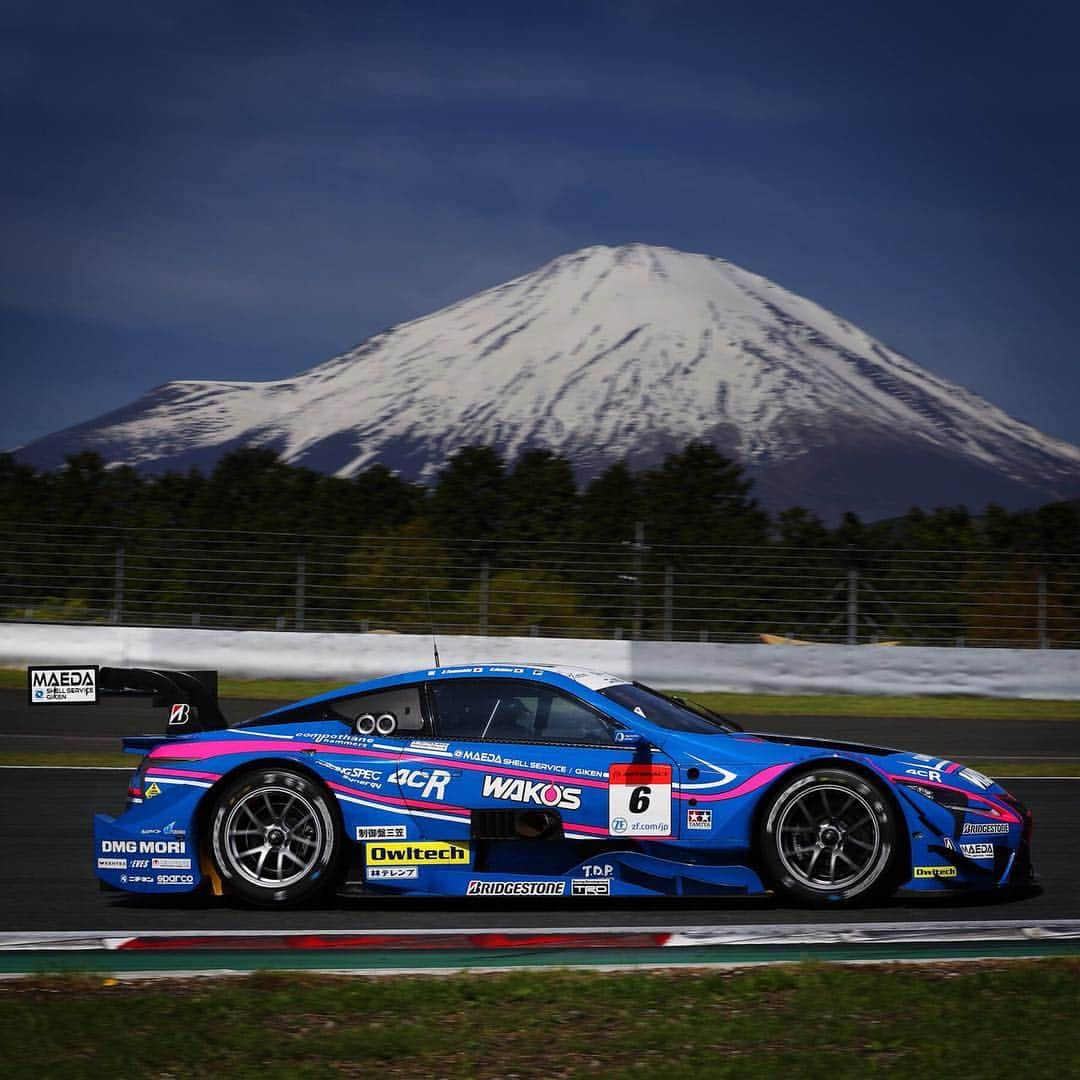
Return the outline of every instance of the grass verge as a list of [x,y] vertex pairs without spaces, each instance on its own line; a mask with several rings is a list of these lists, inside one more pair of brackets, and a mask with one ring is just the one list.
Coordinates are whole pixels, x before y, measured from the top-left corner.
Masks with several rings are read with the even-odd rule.
[[611,973],[535,972],[437,978],[347,979],[293,973],[229,979],[135,984],[97,978],[39,978],[0,983],[0,1039],[7,1077],[157,1075],[179,1077],[211,1075],[313,1077],[331,1076],[620,1077],[640,1075],[829,1078],[937,1074],[958,1050],[955,1032],[964,1031],[963,1047],[978,1047],[978,1073],[984,1077],[1012,1077],[1020,1060],[1027,1075],[1078,1075],[1080,1044],[1073,1035],[1080,998],[1080,960],[1055,959],[1023,962],[856,969],[817,964],[750,970]]
[[141,759],[136,755],[121,752],[113,753],[70,751],[49,752],[45,751],[0,751],[0,766],[108,768],[130,768],[133,772]]
[[965,696],[899,696],[810,694],[796,695],[714,693],[688,693],[683,695],[723,715],[770,716],[798,716],[890,718],[929,717],[943,719],[1038,719],[1071,720],[1080,719],[1080,701],[985,698]]

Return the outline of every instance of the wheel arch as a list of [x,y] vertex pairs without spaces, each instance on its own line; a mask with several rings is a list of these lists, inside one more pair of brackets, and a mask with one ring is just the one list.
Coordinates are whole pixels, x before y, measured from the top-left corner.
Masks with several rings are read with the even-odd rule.
[[897,819],[896,837],[898,850],[894,866],[894,877],[906,868],[910,877],[911,849],[907,817],[896,793],[886,778],[865,762],[854,758],[834,754],[802,761],[781,773],[765,788],[757,802],[751,821],[750,836],[750,849],[757,869],[764,871],[764,863],[760,848],[764,816],[776,793],[794,778],[821,768],[842,768],[862,776],[883,792]]
[[239,774],[253,770],[288,767],[302,774],[316,784],[327,797],[342,843],[349,842],[345,833],[342,811],[338,800],[323,778],[304,760],[292,757],[261,756],[240,762],[221,775],[203,795],[192,817],[192,824],[200,860],[210,861],[209,836],[209,820],[217,798],[223,788]]

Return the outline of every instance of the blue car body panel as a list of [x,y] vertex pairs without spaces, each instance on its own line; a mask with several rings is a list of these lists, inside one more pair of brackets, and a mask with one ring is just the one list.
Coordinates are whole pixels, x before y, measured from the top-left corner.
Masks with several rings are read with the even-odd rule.
[[[207,812],[220,781],[252,766],[285,764],[316,777],[335,799],[348,852],[346,875],[353,886],[374,893],[426,896],[749,896],[770,891],[754,849],[762,802],[792,771],[823,763],[848,766],[874,777],[891,792],[903,823],[904,892],[937,895],[1007,885],[1028,869],[1029,816],[998,784],[953,762],[878,748],[738,733],[671,730],[621,705],[599,691],[623,681],[567,669],[497,665],[475,665],[415,672],[359,683],[273,710],[236,727],[168,738],[131,740],[131,749],[146,752],[129,789],[129,807],[119,816],[96,815],[94,833],[96,873],[104,884],[133,893],[183,893],[199,887],[208,873]],[[492,678],[547,686],[597,712],[611,728],[611,742],[600,746],[443,735],[427,707],[422,731],[361,734],[333,708],[372,692],[437,685],[453,680]],[[484,833],[500,812],[534,810],[558,816],[558,836],[532,839]]]

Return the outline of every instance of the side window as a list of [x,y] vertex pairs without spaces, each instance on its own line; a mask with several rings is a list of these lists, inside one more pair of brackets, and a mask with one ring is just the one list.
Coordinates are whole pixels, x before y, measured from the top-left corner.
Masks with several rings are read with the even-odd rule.
[[540,742],[611,745],[612,739],[609,728],[601,716],[583,704],[548,687],[532,683],[509,680],[483,679],[454,679],[430,684],[438,716],[439,736],[443,738],[505,742]]
[[425,733],[425,725],[419,686],[406,686],[371,692],[333,702],[327,711],[351,725],[356,734],[369,735],[413,737]]
[[541,741],[598,744],[612,744],[611,730],[599,715],[574,699],[555,693],[552,698],[546,724],[538,735]]

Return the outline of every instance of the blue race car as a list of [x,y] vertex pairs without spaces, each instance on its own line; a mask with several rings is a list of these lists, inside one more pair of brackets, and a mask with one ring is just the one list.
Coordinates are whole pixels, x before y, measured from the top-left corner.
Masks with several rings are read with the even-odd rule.
[[774,893],[803,904],[829,906],[894,893],[949,894],[1029,883],[1031,817],[1022,805],[991,779],[947,760],[859,744],[748,733],[697,705],[613,676],[566,668],[487,664],[420,671],[350,685],[229,726],[217,706],[215,674],[102,668],[98,683],[107,690],[151,692],[170,712],[167,736],[125,738],[125,749],[145,754],[130,783],[125,812],[95,819],[95,869],[104,886],[136,893],[182,893],[203,887],[265,907],[295,906],[326,893],[488,897],[747,896]]

